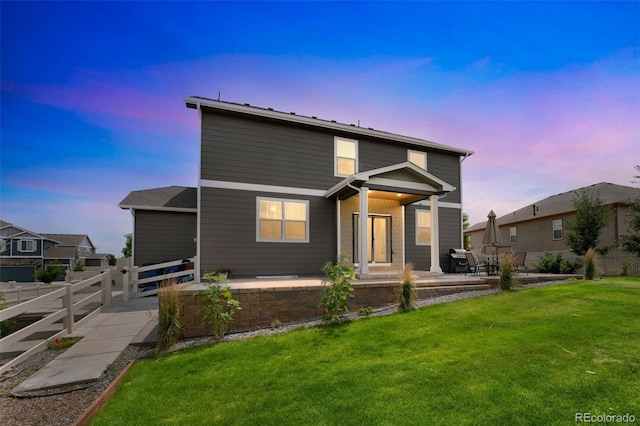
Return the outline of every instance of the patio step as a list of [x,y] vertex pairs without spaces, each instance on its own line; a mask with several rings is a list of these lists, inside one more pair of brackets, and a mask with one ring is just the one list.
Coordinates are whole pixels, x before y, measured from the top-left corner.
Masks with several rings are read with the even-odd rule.
[[493,287],[489,284],[483,283],[476,283],[478,284],[460,285],[429,286],[423,287],[416,287],[417,298],[425,298],[441,296],[458,293],[472,291],[490,290]]

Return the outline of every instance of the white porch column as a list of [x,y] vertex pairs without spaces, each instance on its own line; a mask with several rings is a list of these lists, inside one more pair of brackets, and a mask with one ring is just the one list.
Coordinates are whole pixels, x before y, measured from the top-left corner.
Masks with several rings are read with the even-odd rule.
[[359,240],[359,278],[365,278],[369,275],[368,260],[368,187],[361,187],[359,197],[359,215],[360,219]]
[[430,272],[443,273],[439,263],[439,224],[438,203],[439,195],[432,195],[430,198],[430,206],[432,223],[431,234],[431,263]]

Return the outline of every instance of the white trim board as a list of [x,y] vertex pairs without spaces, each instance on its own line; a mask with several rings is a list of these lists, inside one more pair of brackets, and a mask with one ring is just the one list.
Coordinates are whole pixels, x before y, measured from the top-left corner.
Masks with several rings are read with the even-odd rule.
[[200,188],[201,187],[223,189],[238,190],[245,191],[266,192],[282,194],[301,195],[323,197],[326,191],[320,190],[306,188],[288,187],[282,186],[268,185],[249,183],[235,182],[201,179],[199,183]]

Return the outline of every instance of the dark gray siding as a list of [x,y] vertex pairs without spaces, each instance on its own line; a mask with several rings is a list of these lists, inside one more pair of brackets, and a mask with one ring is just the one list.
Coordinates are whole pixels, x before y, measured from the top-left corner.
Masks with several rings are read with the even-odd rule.
[[[201,272],[206,273],[222,268],[232,268],[234,276],[278,275],[319,275],[325,262],[334,260],[336,255],[336,224],[335,201],[319,197],[246,191],[237,191],[209,188],[201,188]],[[256,242],[256,200],[257,196],[266,197],[303,200],[309,200],[309,243],[286,243]]]
[[195,240],[197,233],[197,213],[148,211],[144,210],[135,210],[134,258],[136,266],[142,266],[146,264],[178,260],[196,256],[196,245]]
[[[448,256],[450,248],[461,248],[461,209],[439,208],[439,218],[440,232],[439,236],[440,266],[444,272],[448,272],[449,266],[449,260]],[[431,246],[415,245],[415,212],[417,209],[422,210],[428,210],[427,206],[406,206],[405,211],[405,255],[406,261],[414,264],[415,269],[420,270],[429,270],[431,266],[430,255],[431,257]]]
[[[368,139],[359,135],[334,132],[323,129],[263,119],[216,112],[203,108],[202,114],[201,175],[203,179],[316,189],[328,189],[343,179],[334,176],[334,136],[340,136],[358,140],[359,161],[359,171],[365,171],[407,161],[407,149],[427,151],[429,173],[460,189],[460,170],[459,155],[404,144],[388,140]],[[446,197],[448,202],[459,202],[458,190]]]
[[[41,257],[43,252],[43,239],[38,239],[26,237],[22,238],[18,237],[14,237],[11,242],[11,257],[29,257],[27,258],[36,257]],[[20,252],[19,248],[21,244],[21,240],[33,240],[35,245],[35,251],[27,252]]]
[[34,266],[0,266],[0,281],[5,282],[11,281],[22,282],[35,282],[35,272],[37,268]]

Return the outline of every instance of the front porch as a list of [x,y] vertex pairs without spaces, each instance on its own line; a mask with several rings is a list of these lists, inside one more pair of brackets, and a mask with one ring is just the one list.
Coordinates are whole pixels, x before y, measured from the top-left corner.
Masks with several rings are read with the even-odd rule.
[[[260,279],[232,279],[224,283],[230,287],[235,298],[240,301],[242,309],[236,313],[235,319],[230,325],[230,331],[237,331],[260,327],[269,327],[275,319],[283,323],[321,318],[323,311],[318,305],[323,289],[321,277],[300,278],[296,277],[275,277]],[[416,276],[416,290],[418,299],[422,299],[463,292],[485,290],[497,287],[499,277],[474,276],[459,274],[439,274],[435,276],[427,271],[414,271]],[[380,307],[397,303],[397,296],[400,285],[398,275],[387,269],[378,272],[374,270],[367,279],[355,280],[353,284],[355,297],[349,300],[349,310],[354,311],[366,307]],[[180,292],[182,308],[181,313],[181,322],[184,328],[184,338],[207,335],[208,331],[201,324],[201,316],[198,312],[202,303],[202,297],[197,294],[205,289],[205,285],[200,283],[184,284]],[[518,275],[517,280],[524,284],[538,282],[562,280],[576,276],[570,275],[538,274]]]

